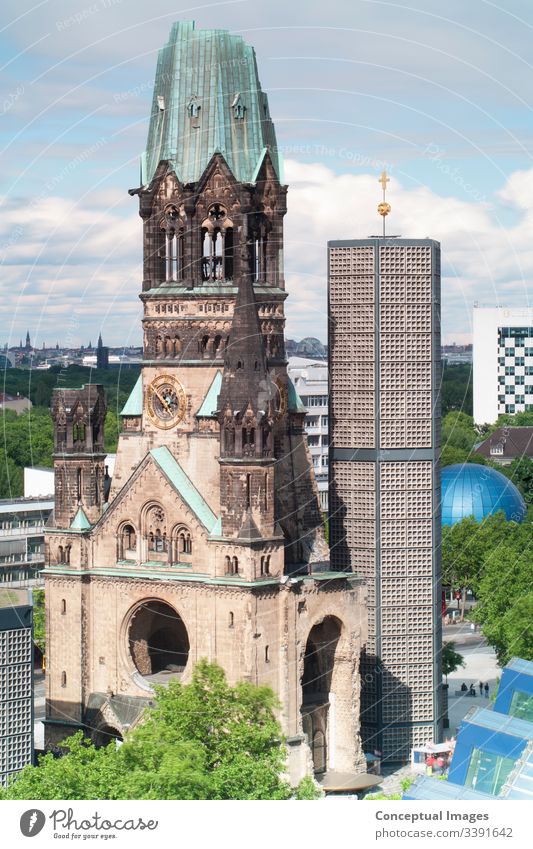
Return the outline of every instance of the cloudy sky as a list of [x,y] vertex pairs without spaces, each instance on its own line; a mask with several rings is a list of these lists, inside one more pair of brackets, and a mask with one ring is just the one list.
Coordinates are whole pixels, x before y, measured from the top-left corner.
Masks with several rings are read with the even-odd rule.
[[379,175],[384,165],[391,175],[389,232],[440,240],[443,252],[443,340],[469,342],[473,303],[531,305],[533,270],[533,6],[529,0],[397,0],[268,0],[230,0],[223,2],[112,0],[2,0],[0,27],[0,264],[0,343],[16,344],[28,327],[34,343],[86,344],[101,332],[107,344],[140,344],[141,222],[127,190],[139,185],[139,156],[145,145],[157,52],[175,19],[195,19],[197,27],[224,28],[242,34],[256,49],[263,88],[267,91],[290,186],[285,253],[289,297],[287,334],[295,338],[326,335],[326,239],[363,237],[378,232]]

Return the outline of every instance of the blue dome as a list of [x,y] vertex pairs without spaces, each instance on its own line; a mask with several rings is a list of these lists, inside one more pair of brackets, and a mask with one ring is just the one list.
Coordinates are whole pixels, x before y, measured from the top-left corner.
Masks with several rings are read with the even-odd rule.
[[442,469],[441,476],[442,510],[442,525],[452,525],[471,515],[478,522],[487,516],[503,510],[508,520],[523,521],[526,513],[526,507],[523,497],[513,482],[499,471],[484,465],[467,463],[450,465]]

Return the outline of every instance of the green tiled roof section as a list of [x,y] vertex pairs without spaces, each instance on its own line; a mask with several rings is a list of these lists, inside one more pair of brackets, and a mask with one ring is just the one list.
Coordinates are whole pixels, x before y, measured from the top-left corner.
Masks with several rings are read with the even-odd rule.
[[303,404],[301,399],[294,385],[293,381],[289,377],[288,382],[288,402],[290,411],[302,413],[306,413],[306,409]]
[[88,519],[85,513],[80,506],[71,524],[70,529],[72,530],[83,531],[91,529],[91,524]]
[[[181,182],[195,182],[200,178],[215,152],[221,152],[238,181],[251,183],[264,156],[265,147],[269,152],[275,169],[280,177],[279,161],[274,127],[269,112],[267,96],[261,91],[254,49],[240,37],[223,30],[196,30],[193,22],[180,21],[172,25],[168,43],[159,51],[146,152],[141,159],[142,185],[149,185],[161,160],[169,160]],[[245,109],[245,119],[235,118],[232,104],[238,95]],[[197,121],[189,115],[189,106],[193,97],[199,108]],[[159,97],[164,99],[164,109],[160,108]]]
[[217,410],[217,403],[222,381],[222,372],[218,370],[205,397],[200,408],[196,414],[197,417],[213,417],[213,412]]
[[122,416],[138,416],[142,415],[143,401],[142,375],[140,375],[126,402],[120,414]]
[[152,457],[181,497],[209,532],[216,524],[217,518],[185,472],[165,445],[150,451]]

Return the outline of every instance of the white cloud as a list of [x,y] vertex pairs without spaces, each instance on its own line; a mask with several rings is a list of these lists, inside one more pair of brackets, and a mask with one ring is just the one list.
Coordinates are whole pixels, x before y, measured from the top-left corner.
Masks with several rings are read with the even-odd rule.
[[[522,213],[517,223],[506,226],[498,221],[498,205],[493,208],[478,202],[440,196],[426,187],[407,189],[395,178],[391,178],[387,195],[393,209],[387,221],[387,232],[417,238],[429,237],[441,242],[443,274],[442,278],[443,334],[445,339],[459,341],[469,339],[473,301],[497,303],[528,304],[531,297],[533,274],[533,248],[531,241],[533,210],[533,170],[511,175],[495,201],[508,204],[512,198]],[[286,177],[289,187],[285,248],[287,285],[290,295],[287,302],[288,334],[296,336],[315,335],[325,339],[326,327],[326,244],[329,239],[362,238],[381,232],[381,220],[376,210],[381,190],[377,180],[378,174],[338,175],[321,164],[306,166],[290,160],[286,164]]]
[[[91,194],[77,205],[63,197],[47,196],[36,202],[4,198],[0,229],[1,295],[0,318],[6,339],[12,325],[16,341],[23,327],[39,320],[43,338],[62,334],[61,320],[76,315],[82,336],[94,335],[107,317],[109,343],[119,344],[127,332],[140,341],[140,307],[142,227],[134,201],[119,190],[104,190]],[[533,170],[512,173],[492,205],[438,195],[426,187],[406,188],[392,176],[387,193],[393,209],[387,221],[387,231],[409,237],[430,237],[442,242],[443,339],[460,341],[469,339],[473,302],[517,304],[529,304],[533,274],[533,247],[531,236],[533,213]],[[289,190],[285,234],[285,252],[287,287],[287,335],[298,338],[311,335],[326,339],[326,244],[328,239],[357,238],[380,232],[381,220],[376,211],[381,191],[376,174],[336,174],[321,163],[306,165],[291,159],[285,163]],[[518,219],[508,226],[499,222],[500,206],[512,204],[518,209]]]

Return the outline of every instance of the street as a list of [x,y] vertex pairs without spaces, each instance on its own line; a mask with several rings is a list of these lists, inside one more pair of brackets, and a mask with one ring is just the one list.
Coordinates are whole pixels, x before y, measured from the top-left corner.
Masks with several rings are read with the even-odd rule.
[[[464,623],[456,625],[443,627],[443,641],[449,641],[454,642],[456,651],[463,655],[466,665],[448,676],[448,713],[450,726],[448,730],[449,734],[455,736],[457,728],[465,715],[473,707],[489,707],[496,685],[496,680],[501,671],[497,664],[496,656],[492,648],[487,645],[486,641],[481,633],[472,631],[470,623]],[[476,698],[463,694],[456,696],[464,682],[469,689],[471,683],[475,686]],[[489,683],[489,697],[480,696],[478,686],[480,681]]]

